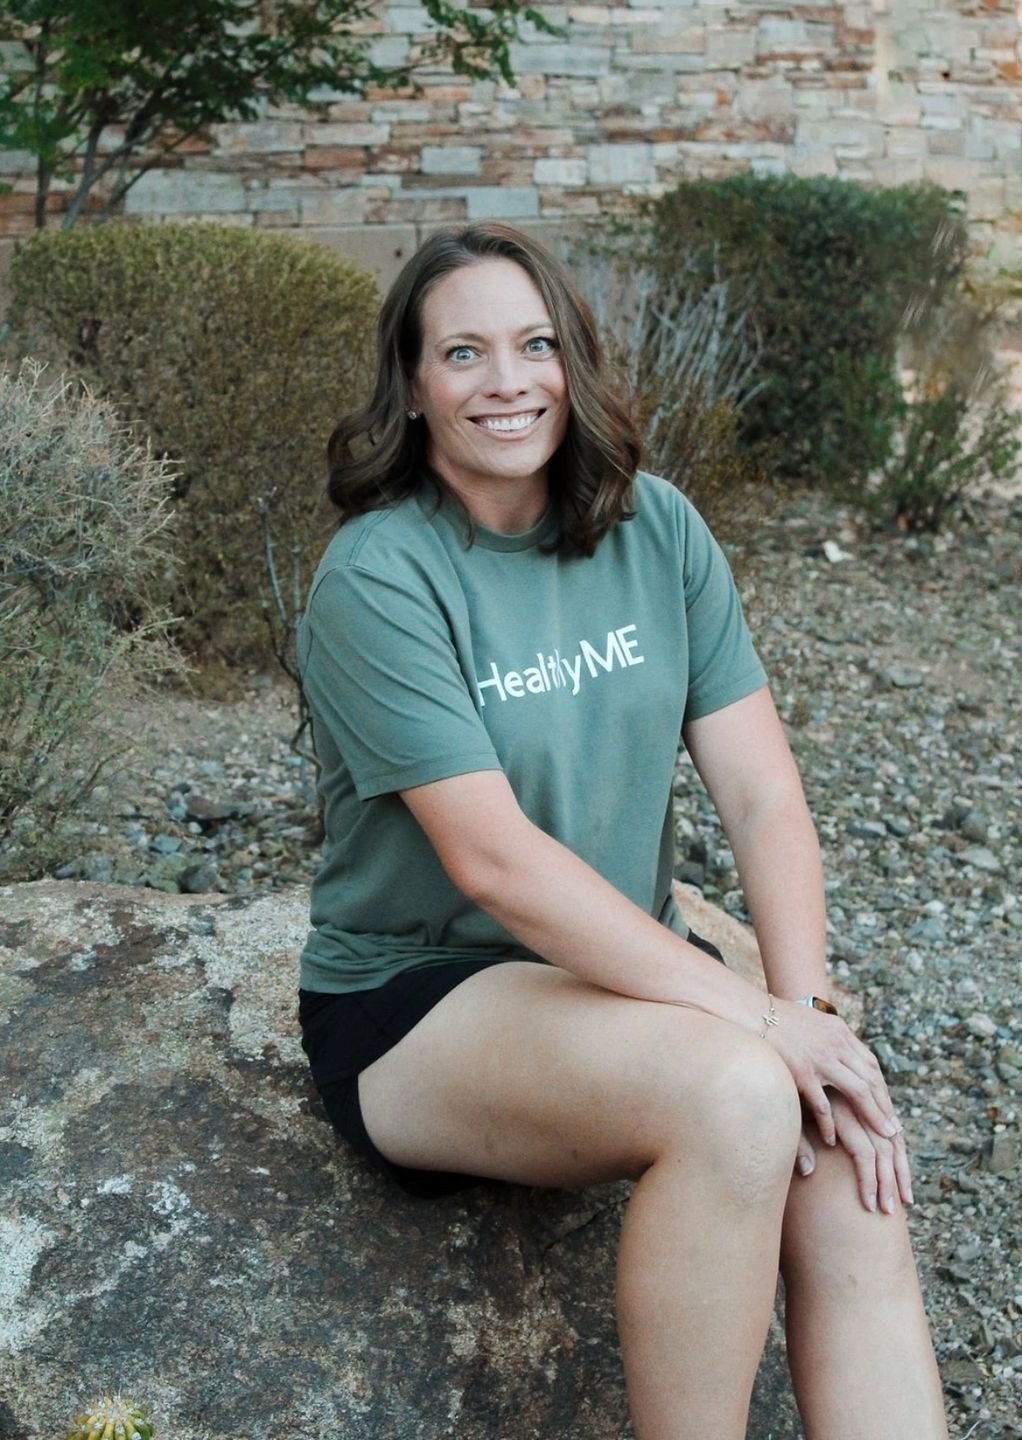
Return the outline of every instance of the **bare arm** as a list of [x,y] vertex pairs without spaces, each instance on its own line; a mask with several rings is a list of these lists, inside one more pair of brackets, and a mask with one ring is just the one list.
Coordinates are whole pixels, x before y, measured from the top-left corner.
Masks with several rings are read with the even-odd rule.
[[[746,701],[686,726],[684,741],[728,834],[759,943],[769,987],[777,996],[828,995],[825,956],[826,925],[822,866],[816,833],[804,798],[800,778],[769,692],[762,689]],[[853,1157],[864,1205],[893,1211],[895,1194],[912,1201],[911,1179],[903,1140],[879,1130],[860,1113],[837,1097],[803,1091],[825,1140],[832,1132]],[[812,1145],[804,1137],[799,1157],[814,1165]],[[830,1127],[821,1122],[821,1113],[830,1106]]]
[[507,929],[519,942],[551,962],[599,986],[638,998],[701,1008],[758,1032],[763,1027],[764,998],[755,988],[683,940],[631,902],[567,848],[531,823],[521,810],[505,776],[497,770],[467,774],[402,792],[405,800],[424,829],[454,885]]
[[[697,1007],[759,1033],[763,1027],[764,1000],[759,991],[679,938],[623,896],[568,849],[533,825],[521,810],[501,772],[477,772],[401,792],[426,833],[453,883],[526,947],[592,983],[638,998]],[[890,1128],[893,1111],[876,1061],[841,1022],[779,998],[783,1024],[770,1031],[770,1039],[786,1061],[827,1142],[834,1143],[833,1121],[824,1086],[831,1085],[845,1094],[863,1119],[880,1131]],[[755,725],[763,702],[752,696],[698,723],[702,763],[717,773],[739,764],[742,739]],[[757,865],[751,858],[752,839],[766,830],[746,817],[743,846],[755,888]],[[822,973],[822,935],[818,961]]]
[[769,988],[774,995],[794,999],[809,993],[828,996],[825,956],[826,928],[822,866],[816,832],[804,798],[801,781],[769,691],[764,688],[739,703],[689,724],[683,733],[686,746],[714,804],[730,842],[759,945]]

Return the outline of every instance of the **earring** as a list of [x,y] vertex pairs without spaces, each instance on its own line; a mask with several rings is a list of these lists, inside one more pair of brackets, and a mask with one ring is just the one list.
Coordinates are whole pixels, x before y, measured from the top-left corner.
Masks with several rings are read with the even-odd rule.
[[419,412],[413,409],[410,409],[406,411],[409,421],[414,421],[419,418]]

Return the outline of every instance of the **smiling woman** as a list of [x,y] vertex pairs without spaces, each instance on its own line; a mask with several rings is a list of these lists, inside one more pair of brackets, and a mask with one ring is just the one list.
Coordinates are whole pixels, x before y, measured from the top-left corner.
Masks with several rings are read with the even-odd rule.
[[[552,322],[537,286],[521,266],[507,259],[486,259],[446,276],[431,289],[424,302],[422,352],[410,386],[413,406],[421,413],[428,433],[427,460],[433,471],[481,522],[496,531],[521,532],[536,523],[548,505],[548,463],[565,438],[569,414],[566,378]],[[483,317],[486,332],[477,330]]]
[[[641,446],[625,407],[608,384],[602,351],[589,308],[555,259],[512,227],[490,224],[434,235],[407,264],[384,302],[378,324],[378,382],[366,408],[341,420],[329,442],[330,496],[343,515],[354,516],[417,493],[431,482],[451,500],[478,500],[496,529],[520,530],[549,503],[559,522],[554,547],[559,553],[592,555],[602,536],[626,515]],[[487,485],[487,477],[505,480],[506,485]]]
[[[944,1440],[947,1428],[905,1222],[912,1189],[904,1141],[877,1061],[826,1001],[824,886],[814,827],[725,559],[697,513],[673,485],[637,470],[639,446],[625,409],[607,386],[594,324],[570,277],[529,237],[496,223],[432,236],[404,269],[381,312],[376,390],[367,408],[339,425],[330,444],[331,492],[343,519],[317,570],[298,638],[320,769],[326,836],[301,967],[300,1018],[313,1076],[335,1129],[412,1194],[437,1194],[488,1179],[564,1188],[623,1177],[636,1182],[624,1219],[618,1274],[618,1319],[635,1432],[639,1440],[741,1440],[780,1267],[785,1280],[789,1358],[808,1440]],[[772,992],[764,998],[688,928],[673,898],[673,778],[680,736],[707,787],[733,849]]]

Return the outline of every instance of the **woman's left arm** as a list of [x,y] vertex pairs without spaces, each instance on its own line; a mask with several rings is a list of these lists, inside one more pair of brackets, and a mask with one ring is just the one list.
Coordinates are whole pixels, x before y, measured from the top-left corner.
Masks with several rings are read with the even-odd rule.
[[[794,1000],[811,994],[829,998],[826,965],[826,918],[822,865],[816,832],[805,799],[801,780],[769,690],[764,687],[740,701],[687,724],[682,737],[718,813],[730,843],[761,952],[768,988],[775,997]],[[834,1115],[838,1140],[853,1158],[864,1205],[892,1209],[894,1193],[911,1203],[911,1183],[902,1136],[891,1141],[868,1130],[841,1104]],[[798,1161],[813,1163],[812,1146],[804,1138]]]
[[682,736],[721,821],[732,849],[760,949],[769,990],[777,998],[796,999],[811,993],[828,998],[826,963],[826,922],[822,867],[818,842],[797,769],[768,688],[764,687],[743,699],[686,725]]

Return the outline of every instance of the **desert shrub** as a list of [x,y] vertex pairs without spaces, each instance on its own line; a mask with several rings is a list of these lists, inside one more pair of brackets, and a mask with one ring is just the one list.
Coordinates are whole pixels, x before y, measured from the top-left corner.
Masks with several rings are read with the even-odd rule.
[[210,224],[143,226],[115,223],[71,232],[43,232],[27,244],[12,266],[12,327],[19,347],[71,367],[148,434],[157,450],[172,455],[180,466],[175,485],[176,530],[183,568],[169,603],[184,619],[179,643],[202,664],[263,664],[272,650],[262,611],[265,588],[259,501],[269,496],[275,532],[283,544],[301,546],[307,579],[335,522],[324,495],[326,441],[339,413],[360,398],[377,301],[375,282],[352,263],[316,245],[268,233]]
[[0,874],[14,879],[41,872],[62,842],[62,831],[105,771],[132,742],[129,718],[132,698],[175,665],[166,614],[155,599],[172,565],[165,532],[171,476],[166,460],[155,458],[119,421],[113,409],[65,379],[50,381],[39,364],[26,360],[15,374],[0,370]]
[[741,287],[724,279],[718,268],[707,285],[692,274],[692,264],[682,262],[667,279],[628,248],[610,243],[580,247],[570,256],[572,268],[592,308],[602,338],[643,437],[645,467],[673,481],[694,502],[718,537],[731,540],[740,532],[754,497],[762,504],[767,458],[763,446],[743,444],[740,433],[740,414],[759,391],[760,340]]
[[872,189],[839,179],[742,175],[720,181],[685,181],[652,206],[642,241],[668,285],[681,267],[697,287],[715,284],[715,266],[749,290],[752,316],[762,335],[761,386],[742,412],[742,438],[748,443],[773,442],[776,474],[803,482],[853,485],[888,458],[900,400],[896,355],[906,313],[921,302],[937,305],[959,282],[968,244],[956,197],[932,185]]
[[1008,410],[1006,388],[992,351],[991,336],[995,311],[975,289],[928,308],[906,334],[903,351],[909,382],[897,405],[893,450],[874,477],[866,494],[877,518],[904,531],[937,531],[962,498],[985,483],[1011,477],[1017,470],[1022,443],[1019,439],[1019,417]]

